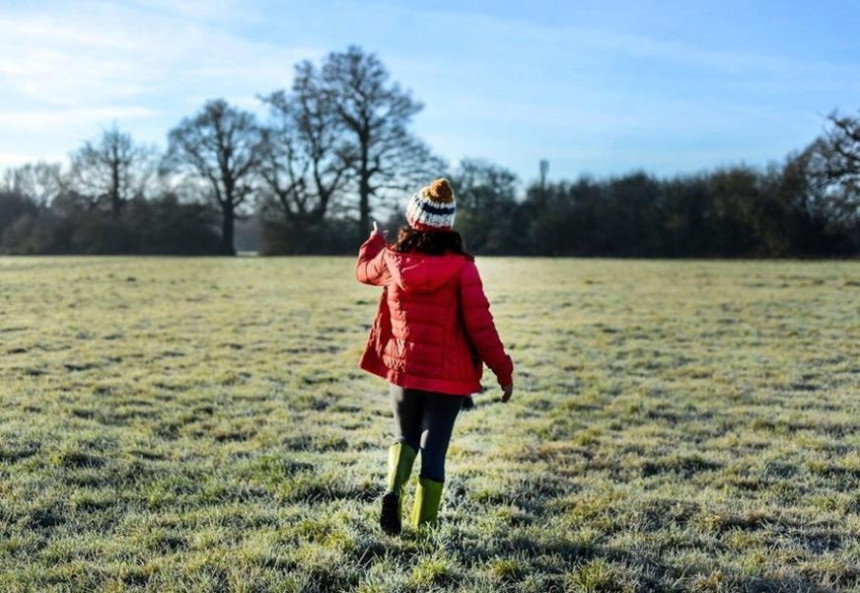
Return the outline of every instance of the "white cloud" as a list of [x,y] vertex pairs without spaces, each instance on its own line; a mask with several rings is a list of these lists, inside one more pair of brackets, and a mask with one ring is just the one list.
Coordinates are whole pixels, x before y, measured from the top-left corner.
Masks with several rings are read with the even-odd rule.
[[130,3],[130,4],[168,14],[181,16],[196,21],[224,21],[234,23],[238,22],[245,23],[257,23],[264,17],[247,1],[225,0],[182,0],[178,2],[174,0],[137,0]]
[[120,119],[124,120],[148,117],[158,113],[150,108],[135,106],[116,106],[111,107],[77,108],[30,111],[22,111],[0,112],[0,129],[5,131],[30,132],[53,129],[73,120],[77,126],[98,124]]
[[228,33],[200,18],[192,19],[193,9],[178,13],[146,10],[132,6],[115,6],[81,1],[74,11],[13,15],[0,20],[0,82],[9,94],[22,99],[58,105],[92,106],[99,103],[147,97],[158,99],[161,94],[175,99],[177,94],[225,94],[243,88],[247,93],[264,91],[272,84],[287,84],[292,75],[292,64],[309,54],[308,48],[286,48]]
[[64,154],[37,154],[18,152],[0,152],[0,171],[8,168],[20,166],[29,163],[33,163],[41,161],[52,163],[63,162],[67,159]]
[[236,105],[261,112],[256,95],[290,85],[295,62],[322,53],[312,48],[284,47],[233,33],[232,22],[257,19],[253,10],[230,1],[180,3],[179,8],[166,1],[100,2],[85,0],[74,3],[60,3],[47,7],[22,4],[20,9],[4,9],[0,18],[0,168],[47,158],[65,161],[67,152],[114,123],[133,134],[137,141],[160,143],[166,131],[183,117],[191,115],[209,99],[224,97]]

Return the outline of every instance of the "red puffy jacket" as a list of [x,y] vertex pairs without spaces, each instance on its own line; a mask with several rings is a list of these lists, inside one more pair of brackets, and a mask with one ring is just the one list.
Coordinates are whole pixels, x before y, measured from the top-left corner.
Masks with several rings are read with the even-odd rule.
[[355,275],[360,282],[384,287],[378,310],[360,364],[361,368],[402,387],[458,395],[468,395],[481,390],[480,380],[484,361],[495,374],[500,385],[505,386],[512,382],[513,364],[498,336],[477,269],[471,257],[457,254],[429,255],[418,253],[401,253],[388,249],[381,234],[375,232],[360,248]]

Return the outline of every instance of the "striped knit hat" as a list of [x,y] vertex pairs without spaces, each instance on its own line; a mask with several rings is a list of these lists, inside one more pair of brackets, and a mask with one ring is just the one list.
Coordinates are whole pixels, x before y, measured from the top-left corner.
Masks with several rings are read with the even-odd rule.
[[447,179],[441,178],[432,182],[430,186],[422,188],[419,192],[411,196],[406,211],[406,218],[409,225],[413,228],[420,231],[443,231],[451,230],[454,224],[456,208],[453,191]]

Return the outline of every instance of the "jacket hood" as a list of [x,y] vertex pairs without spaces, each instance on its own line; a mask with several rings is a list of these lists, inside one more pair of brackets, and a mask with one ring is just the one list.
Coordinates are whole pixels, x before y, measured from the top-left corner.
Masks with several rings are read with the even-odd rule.
[[393,281],[404,291],[417,293],[432,292],[440,288],[458,276],[466,263],[466,257],[457,254],[441,255],[429,255],[418,253],[402,253],[387,249],[385,255],[387,266],[392,276]]

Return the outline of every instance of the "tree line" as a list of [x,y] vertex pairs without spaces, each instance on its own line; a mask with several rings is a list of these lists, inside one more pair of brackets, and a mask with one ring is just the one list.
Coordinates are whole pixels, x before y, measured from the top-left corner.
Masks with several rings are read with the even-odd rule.
[[412,119],[424,106],[396,83],[376,55],[354,47],[330,53],[317,64],[305,60],[296,66],[293,85],[258,97],[268,113],[266,121],[221,99],[211,100],[168,132],[166,150],[136,142],[116,125],[72,153],[68,167],[50,163],[35,163],[7,169],[0,180],[0,254],[236,254],[236,226],[259,236],[259,250],[268,254],[351,253],[368,232],[372,215],[392,229],[404,222],[398,207],[411,192],[440,174],[451,178],[458,200],[457,229],[463,233],[468,249],[477,254],[501,254],[649,257],[808,257],[857,256],[860,244],[860,119],[832,112],[825,133],[801,151],[763,169],[741,165],[667,179],[639,172],[612,178],[549,182],[543,176],[523,189],[514,173],[499,165],[479,159],[465,159],[452,169],[411,131]]
[[599,180],[585,176],[575,181],[531,184],[524,199],[516,199],[516,179],[512,174],[491,164],[469,161],[462,163],[453,180],[458,197],[458,223],[472,252],[490,254],[569,256],[742,258],[757,257],[855,257],[860,254],[860,121],[833,116],[831,130],[804,150],[788,156],[783,163],[760,169],[743,165],[663,179],[640,172]]

